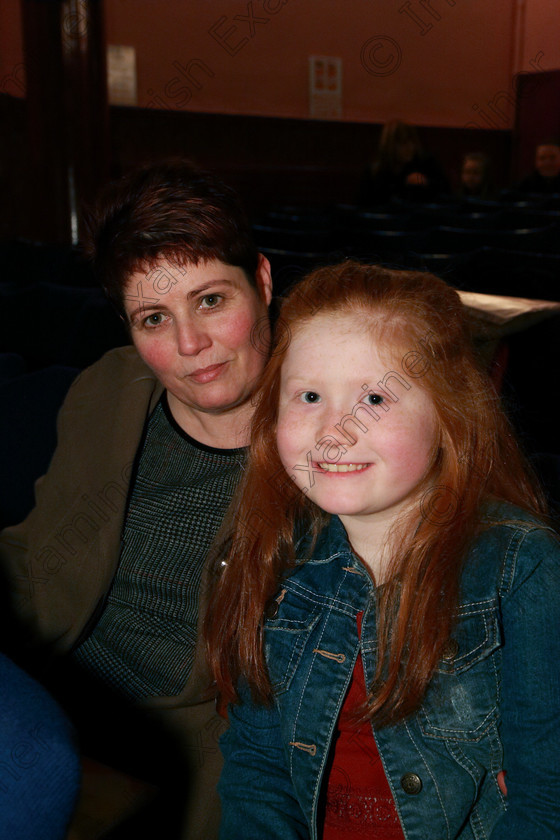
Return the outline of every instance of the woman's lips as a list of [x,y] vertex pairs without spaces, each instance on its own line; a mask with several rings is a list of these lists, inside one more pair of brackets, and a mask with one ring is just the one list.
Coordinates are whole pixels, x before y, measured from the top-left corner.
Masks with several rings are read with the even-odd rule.
[[187,378],[197,383],[204,384],[213,381],[220,375],[227,363],[226,361],[222,363],[215,364],[204,368],[198,369],[189,374]]

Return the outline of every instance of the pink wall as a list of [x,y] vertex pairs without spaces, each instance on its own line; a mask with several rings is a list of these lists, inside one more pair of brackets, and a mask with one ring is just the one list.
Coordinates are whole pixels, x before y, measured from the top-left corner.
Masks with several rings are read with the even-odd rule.
[[24,94],[25,86],[21,24],[20,5],[19,0],[3,0],[0,4],[0,93],[5,93],[14,96],[20,96]]
[[557,0],[525,0],[520,4],[523,10],[523,35],[522,40],[523,46],[521,59],[526,66],[535,56],[539,57],[541,69],[546,70],[560,69],[560,6]]
[[[509,83],[511,64],[511,0],[469,0],[468,4],[462,0],[431,0],[431,5],[414,0],[374,4],[369,0],[353,0],[349,3],[325,3],[318,0],[253,0],[249,7],[262,22],[234,19],[247,14],[248,3],[238,0],[194,4],[173,0],[160,5],[155,16],[153,0],[117,0],[106,5],[108,43],[141,45],[144,36],[144,50],[138,50],[139,103],[195,110],[308,118],[308,55],[316,54],[343,58],[343,119],[354,121],[382,122],[396,115],[422,125],[462,126],[473,117],[472,106],[485,101]],[[202,63],[193,68],[192,81],[188,80],[188,63],[195,58]]]
[[[331,0],[204,0],[187,3],[183,0],[104,0],[107,43],[137,47],[138,105],[197,111],[308,118],[308,55],[339,56],[343,61],[343,120],[379,123],[396,116],[419,125],[510,129],[514,110],[511,82],[513,72],[560,68],[559,19],[558,0],[390,0],[382,3],[360,0],[339,3]],[[0,7],[0,91],[21,96],[21,34],[18,0],[2,0]]]

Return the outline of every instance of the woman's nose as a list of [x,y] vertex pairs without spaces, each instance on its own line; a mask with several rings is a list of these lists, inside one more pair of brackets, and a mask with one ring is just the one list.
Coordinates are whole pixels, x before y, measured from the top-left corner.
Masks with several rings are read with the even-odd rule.
[[179,322],[176,329],[177,347],[179,355],[189,356],[196,355],[210,346],[212,342],[210,337],[205,328],[194,320]]

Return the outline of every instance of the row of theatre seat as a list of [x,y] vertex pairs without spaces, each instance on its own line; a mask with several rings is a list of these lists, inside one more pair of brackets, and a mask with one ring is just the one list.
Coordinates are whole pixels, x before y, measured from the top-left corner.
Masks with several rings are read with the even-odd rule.
[[263,214],[253,226],[256,242],[272,262],[277,286],[280,291],[298,275],[316,266],[349,257],[395,265],[405,268],[430,270],[440,274],[457,287],[473,291],[559,300],[558,281],[560,266],[560,196],[486,202],[458,201],[426,205],[398,203],[367,209],[349,206],[338,206],[328,209],[286,207],[273,209]]

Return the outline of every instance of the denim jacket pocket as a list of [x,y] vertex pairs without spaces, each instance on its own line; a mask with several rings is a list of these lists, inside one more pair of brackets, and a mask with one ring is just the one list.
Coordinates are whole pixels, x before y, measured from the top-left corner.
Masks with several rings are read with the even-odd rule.
[[279,694],[287,690],[297,669],[306,644],[320,616],[320,605],[300,593],[284,589],[270,602],[272,609],[268,611],[273,615],[265,619],[264,637],[265,657],[274,694]]
[[497,720],[500,684],[499,671],[499,649],[501,645],[500,628],[496,608],[475,611],[472,607],[462,607],[452,635],[444,649],[442,659],[433,677],[418,715],[421,729],[427,737],[461,741],[479,741]]

